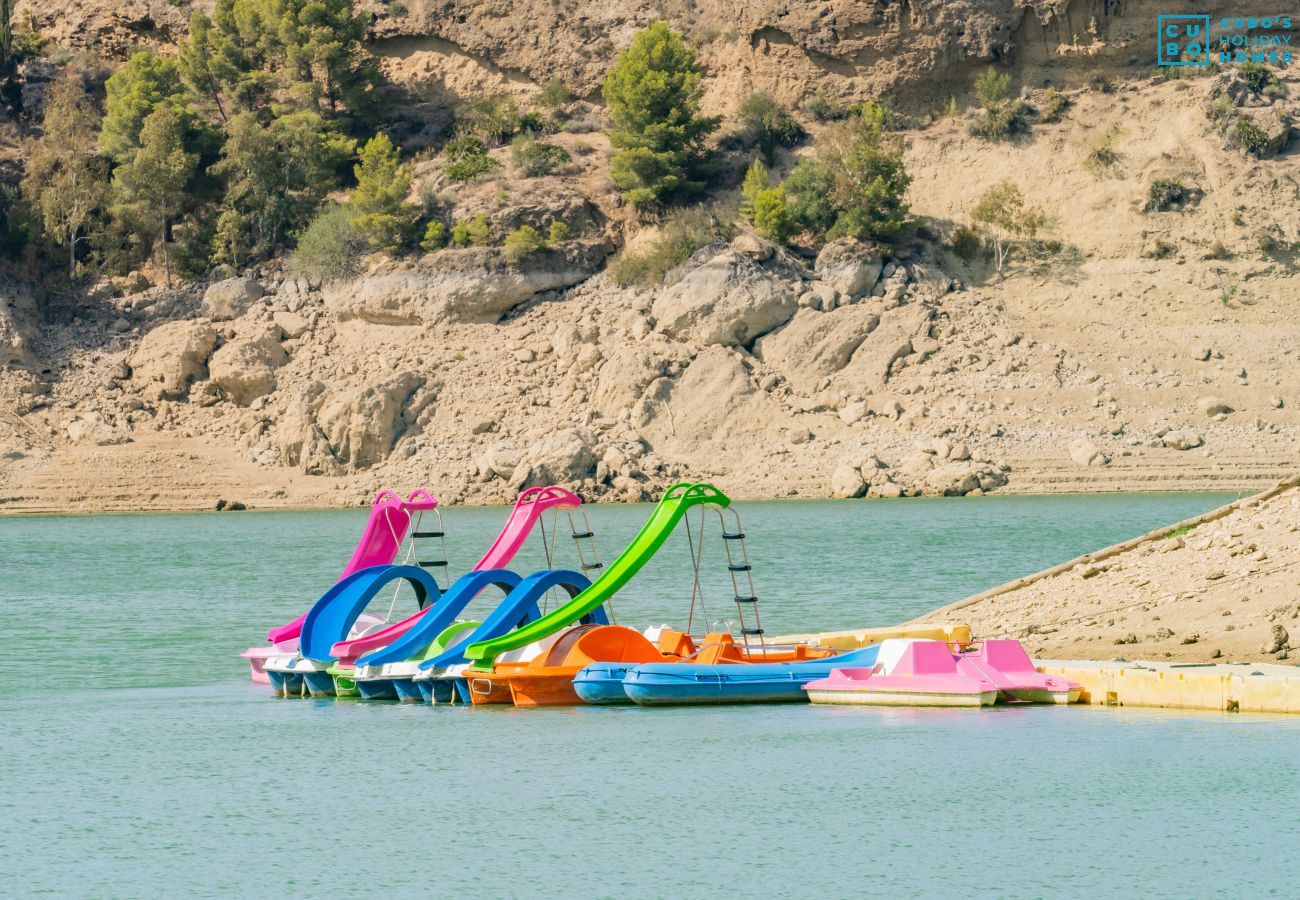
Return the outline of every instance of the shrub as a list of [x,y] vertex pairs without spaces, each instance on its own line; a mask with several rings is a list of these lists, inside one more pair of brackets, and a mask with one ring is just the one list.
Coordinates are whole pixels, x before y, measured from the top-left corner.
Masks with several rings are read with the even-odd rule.
[[722,224],[730,219],[731,215],[721,215],[717,209],[703,206],[696,206],[671,214],[661,226],[660,236],[654,243],[633,252],[625,251],[613,260],[609,269],[610,279],[620,286],[661,284],[670,271],[685,261],[699,249],[715,240],[730,240],[734,231]]
[[1113,84],[1105,74],[1096,74],[1088,82],[1090,88],[1094,91],[1108,94],[1113,93],[1115,89]]
[[512,158],[525,177],[538,177],[550,174],[555,168],[570,161],[572,156],[561,146],[540,142],[529,136],[519,135],[512,141],[511,148]]
[[434,219],[427,223],[423,238],[420,243],[421,248],[429,252],[434,252],[447,246],[449,238],[447,227],[442,221]]
[[799,226],[814,236],[821,237],[833,227],[838,211],[832,199],[833,180],[828,170],[815,159],[807,158],[799,162],[784,183],[791,212]]
[[739,117],[765,159],[771,162],[778,147],[790,147],[798,143],[807,134],[802,126],[766,92],[759,91],[751,94],[741,103],[738,113]]
[[480,138],[463,134],[447,142],[443,150],[448,162],[443,171],[450,180],[458,182],[468,181],[491,172],[500,167],[499,161],[487,155],[486,146]]
[[1252,62],[1248,62],[1239,66],[1238,70],[1252,92],[1262,94],[1270,87],[1280,88],[1280,82],[1276,74],[1264,64]]
[[949,246],[956,255],[964,260],[969,261],[975,258],[983,248],[983,243],[977,232],[967,225],[960,225],[952,230],[949,241]]
[[524,224],[506,236],[503,246],[503,254],[510,265],[516,265],[526,258],[546,248],[547,244],[546,239],[531,225]]
[[1264,152],[1270,142],[1267,133],[1251,120],[1244,116],[1239,116],[1233,124],[1231,130],[1232,143],[1249,153],[1258,156]]
[[804,103],[804,110],[818,122],[838,121],[848,117],[849,111],[847,107],[831,99],[824,94],[818,93]]
[[752,223],[754,214],[754,201],[758,194],[769,187],[769,172],[760,159],[755,159],[747,171],[741,186],[741,201],[739,207],[739,214],[744,220]]
[[1042,122],[1052,123],[1062,120],[1065,111],[1069,108],[1071,100],[1054,87],[1049,87],[1046,92],[1039,118]]
[[759,235],[779,243],[784,243],[799,231],[799,226],[791,212],[783,190],[779,188],[769,188],[758,192],[753,201],[753,222],[755,230]]
[[557,220],[550,223],[548,230],[547,240],[551,243],[561,243],[568,240],[571,236],[571,230],[568,224],[562,221]]
[[628,49],[620,53],[601,87],[614,126],[609,133],[611,144],[618,150],[611,162],[611,176],[622,191],[625,201],[642,210],[658,205],[669,198],[689,195],[702,190],[710,159],[703,142],[718,127],[719,119],[699,114],[703,92],[702,75],[694,54],[679,34],[671,30],[665,22],[656,22],[637,34]]
[[392,252],[410,238],[409,233],[418,210],[404,201],[411,190],[412,174],[410,168],[401,162],[399,150],[382,131],[370,139],[360,151],[358,164],[354,168],[357,184],[350,193],[350,207],[356,228],[366,236],[374,248]]
[[1114,149],[1113,145],[1116,139],[1123,133],[1121,129],[1113,128],[1095,140],[1089,148],[1084,160],[1085,167],[1099,177],[1108,173],[1119,162],[1119,155]]
[[288,261],[290,269],[309,278],[318,279],[341,277],[356,274],[358,261],[367,248],[366,236],[353,225],[352,210],[338,204],[331,204],[322,208],[298,237],[297,247]]
[[974,89],[984,111],[968,128],[973,136],[991,140],[1003,139],[1028,130],[1027,108],[1021,101],[1008,99],[1011,79],[1009,74],[999,74],[992,66],[976,78]]
[[972,221],[989,228],[993,234],[995,267],[999,273],[1003,269],[1015,242],[1020,239],[1032,240],[1046,224],[1046,217],[1040,209],[1026,206],[1021,191],[1015,183],[1006,179],[989,188],[980,198],[971,214]]
[[452,230],[451,240],[455,245],[463,247],[478,246],[489,246],[492,242],[492,237],[490,225],[485,214],[481,212],[476,214],[469,220],[456,223]]
[[992,110],[1002,105],[1008,99],[1011,79],[1008,73],[1000,74],[991,66],[975,79],[974,87],[977,98],[985,110]]
[[572,95],[565,83],[556,78],[551,78],[544,84],[538,98],[541,105],[549,109],[556,109],[570,102]]
[[1146,211],[1166,211],[1179,206],[1191,198],[1191,193],[1179,180],[1172,178],[1161,178],[1152,182],[1148,190],[1148,199],[1145,205]]
[[457,110],[455,131],[458,135],[476,137],[488,147],[500,146],[521,130],[522,123],[520,114],[514,100],[505,95],[477,100]]
[[958,106],[954,96],[950,96],[948,101],[942,113],[942,118],[949,119],[956,118],[959,114]]

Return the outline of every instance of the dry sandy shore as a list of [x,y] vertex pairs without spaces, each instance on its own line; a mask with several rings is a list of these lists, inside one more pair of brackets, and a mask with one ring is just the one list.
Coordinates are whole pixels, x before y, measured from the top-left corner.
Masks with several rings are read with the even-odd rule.
[[1107,660],[1115,658],[1187,661],[1300,661],[1300,476],[1295,476],[1260,494],[1227,505],[1196,518],[1078,558],[929,613],[917,621],[959,620],[970,624],[975,637],[1015,637],[1024,640],[1032,655],[1042,658]]

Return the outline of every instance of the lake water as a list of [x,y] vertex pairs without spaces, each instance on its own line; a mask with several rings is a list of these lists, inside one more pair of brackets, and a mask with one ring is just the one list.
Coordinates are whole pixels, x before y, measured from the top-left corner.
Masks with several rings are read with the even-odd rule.
[[[236,653],[308,606],[343,566],[364,521],[363,511],[0,519],[1,601],[9,649],[0,718],[0,894],[113,897],[389,894],[645,897],[734,893],[845,896],[1296,896],[1293,849],[1300,826],[1300,719],[1125,709],[883,710],[798,706],[691,709],[586,708],[539,710],[441,708],[273,699],[264,685],[251,685]],[[768,632],[892,624],[1009,579],[1219,505],[1224,495],[1184,494],[740,504]],[[617,615],[627,625],[683,621],[693,582],[686,540],[678,533],[618,600]],[[444,517],[453,567],[472,565],[505,517],[502,509],[448,509]],[[650,508],[596,507],[589,512],[606,562],[635,533]],[[727,591],[717,583],[719,542],[706,536],[704,594],[709,621],[728,621]],[[543,557],[530,547],[518,568],[530,571]]]

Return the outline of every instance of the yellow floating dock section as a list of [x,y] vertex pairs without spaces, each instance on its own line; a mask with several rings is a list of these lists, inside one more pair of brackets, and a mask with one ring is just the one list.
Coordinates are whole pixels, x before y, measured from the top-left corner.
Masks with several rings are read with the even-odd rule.
[[1274,664],[1188,664],[1145,662],[1104,662],[1039,660],[1036,667],[1046,674],[1063,676],[1080,683],[1084,687],[1079,702],[1098,705],[1213,710],[1233,712],[1300,713],[1300,668]]
[[972,638],[969,625],[948,625],[920,623],[877,628],[865,628],[823,632],[785,635],[769,638],[769,642],[777,644],[810,644],[843,651],[856,649],[879,643],[887,639],[904,638],[944,641],[956,644],[968,644]]

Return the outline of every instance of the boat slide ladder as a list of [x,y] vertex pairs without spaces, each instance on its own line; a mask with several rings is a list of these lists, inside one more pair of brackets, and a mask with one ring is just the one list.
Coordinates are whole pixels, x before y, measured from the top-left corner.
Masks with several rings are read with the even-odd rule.
[[[580,570],[594,581],[603,567],[595,541],[595,536],[584,507],[564,507]],[[562,506],[553,508],[549,537],[545,521],[539,523],[547,569],[555,568],[554,555],[559,549],[559,516]],[[559,587],[546,591],[542,608],[543,615],[548,611],[551,594]],[[608,604],[613,622],[612,605]]]
[[[440,591],[445,591],[450,585],[450,570],[445,538],[445,528],[438,507],[421,504],[414,513],[404,507],[391,508],[385,511],[386,524],[395,543],[399,546],[405,545],[397,564],[408,565],[413,564],[429,571]],[[383,618],[386,623],[392,623],[400,592],[404,581],[399,579],[395,585],[388,612]],[[405,541],[399,540],[393,517],[395,513],[406,516],[409,532]],[[421,588],[416,601],[422,610],[430,601]],[[427,529],[422,523],[426,512],[432,513],[433,521]],[[410,499],[414,501],[422,491],[417,491]]]
[[708,617],[704,606],[700,578],[704,538],[704,527],[708,510],[713,511],[718,517],[724,551],[738,616],[737,623],[746,654],[751,654],[751,639],[756,639],[763,656],[767,653],[758,600],[752,574],[752,567],[738,513],[732,507],[701,506],[698,533],[698,538],[692,538],[689,519],[686,524],[688,541],[691,548],[694,577],[690,613],[688,617],[687,634],[691,630],[697,599],[703,616]]

